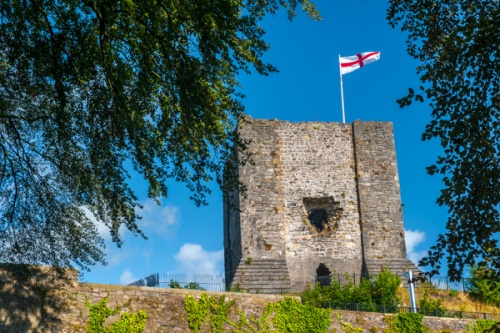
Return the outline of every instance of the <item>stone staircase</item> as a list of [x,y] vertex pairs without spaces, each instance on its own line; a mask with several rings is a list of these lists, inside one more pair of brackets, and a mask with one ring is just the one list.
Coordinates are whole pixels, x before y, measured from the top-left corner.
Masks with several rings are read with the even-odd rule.
[[407,259],[385,259],[377,260],[369,259],[365,260],[367,272],[371,276],[377,275],[381,272],[382,268],[386,269],[386,268],[390,270],[393,274],[401,275],[405,272],[411,270],[414,276],[418,275],[422,271],[413,263]]
[[239,265],[231,285],[232,289],[237,289],[252,293],[273,294],[285,292],[289,292],[291,288],[290,280],[288,272],[287,264],[285,259],[252,259],[251,261],[247,259],[242,259]]

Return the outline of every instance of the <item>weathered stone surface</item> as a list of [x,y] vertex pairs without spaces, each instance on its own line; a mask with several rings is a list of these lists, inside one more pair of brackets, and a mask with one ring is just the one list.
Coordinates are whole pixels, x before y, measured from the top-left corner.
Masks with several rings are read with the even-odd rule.
[[[224,236],[226,281],[229,285],[236,277],[243,288],[253,290],[244,278],[258,274],[251,266],[242,265],[249,258],[256,260],[281,260],[288,265],[288,275],[283,280],[289,281],[293,289],[307,281],[313,281],[321,263],[332,272],[348,273],[355,276],[378,273],[381,267],[390,264],[399,273],[408,267],[416,269],[406,258],[406,253],[397,167],[392,127],[391,123],[359,122],[348,124],[315,122],[297,123],[278,121],[248,119],[237,128],[241,137],[250,141],[247,147],[253,156],[253,162],[238,168],[239,179],[247,188],[246,197],[236,191],[225,194],[229,199],[224,208]],[[269,275],[267,280],[274,281]]]

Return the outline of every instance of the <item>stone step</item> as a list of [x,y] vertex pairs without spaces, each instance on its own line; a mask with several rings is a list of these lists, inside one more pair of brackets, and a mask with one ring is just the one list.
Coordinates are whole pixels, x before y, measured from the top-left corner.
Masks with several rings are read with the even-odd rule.
[[382,269],[389,269],[392,273],[400,275],[409,270],[413,270],[412,271],[415,276],[421,272],[419,268],[413,263],[407,259],[383,259],[377,260],[373,259],[365,260],[367,270],[370,275],[375,275],[381,272]]
[[250,262],[246,259],[242,259],[239,265],[232,283],[232,287],[254,293],[268,293],[285,292],[290,290],[290,282],[286,260],[272,259],[254,259]]

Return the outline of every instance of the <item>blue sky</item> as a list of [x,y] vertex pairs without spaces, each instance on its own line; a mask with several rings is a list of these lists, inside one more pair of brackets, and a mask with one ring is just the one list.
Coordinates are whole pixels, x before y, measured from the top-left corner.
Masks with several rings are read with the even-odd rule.
[[[343,76],[346,119],[347,124],[355,120],[392,122],[394,126],[408,253],[410,259],[417,261],[434,242],[438,234],[444,232],[448,209],[435,205],[442,184],[438,176],[427,176],[425,168],[433,162],[440,152],[439,141],[421,142],[421,135],[430,118],[430,108],[425,104],[416,104],[401,110],[395,100],[404,96],[410,86],[415,88],[420,85],[415,69],[418,64],[406,54],[405,34],[391,28],[385,19],[387,4],[379,0],[353,0],[347,1],[315,0],[323,21],[313,21],[300,13],[293,22],[289,22],[284,11],[267,17],[261,24],[267,32],[265,39],[272,46],[265,59],[281,71],[270,76],[240,75],[246,112],[254,118],[287,120],[295,122],[304,121],[342,122],[338,55],[347,56],[368,51],[381,51],[381,60]],[[120,249],[110,242],[109,231],[100,227],[101,234],[106,240],[107,266],[94,266],[90,273],[83,274],[82,281],[117,284],[128,283],[154,273],[223,274],[223,241],[222,196],[214,183],[208,207],[197,207],[189,199],[189,191],[181,184],[169,183],[170,196],[158,206],[146,198],[146,187],[140,177],[134,176],[131,183],[144,204],[143,220],[139,223],[149,240],[134,237],[129,231],[123,231],[124,243]]]

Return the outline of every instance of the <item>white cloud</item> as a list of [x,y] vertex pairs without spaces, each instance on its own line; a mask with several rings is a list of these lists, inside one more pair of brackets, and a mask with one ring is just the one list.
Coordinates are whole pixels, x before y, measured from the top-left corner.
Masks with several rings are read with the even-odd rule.
[[[179,223],[180,219],[180,207],[168,205],[164,206],[157,205],[152,199],[147,199],[143,204],[143,209],[137,209],[136,213],[142,217],[142,220],[137,221],[140,228],[145,234],[159,234],[163,236],[170,236],[175,228]],[[111,236],[109,228],[103,223],[97,220],[90,210],[83,206],[82,208],[86,216],[96,225],[99,236],[106,241],[111,241]],[[120,236],[123,238],[126,227],[122,224],[119,230]]]
[[418,261],[422,258],[427,254],[427,250],[419,251],[415,251],[415,249],[418,245],[426,240],[426,236],[424,232],[416,230],[405,230],[405,240],[408,258],[414,263],[418,266]]
[[124,284],[128,284],[138,280],[131,271],[128,268],[124,270],[119,279],[120,283]]
[[133,253],[131,249],[129,248],[121,247],[123,248],[117,248],[110,250],[107,251],[107,258],[108,266],[113,267],[119,266],[121,263],[133,257]]
[[[109,227],[100,221],[98,221],[94,215],[88,208],[84,207],[82,207],[83,210],[87,218],[88,218],[96,225],[99,236],[105,240],[106,241],[110,241],[111,239],[111,235]],[[125,229],[125,225],[121,225],[119,229],[119,233],[122,238]]]
[[189,274],[203,274],[216,275],[221,273],[223,268],[223,250],[213,251],[205,251],[202,246],[198,244],[186,243],[180,249],[178,253],[174,255],[174,259],[179,263],[178,272]]
[[106,240],[108,240],[111,238],[109,230],[109,228],[101,222],[97,220],[93,214],[88,208],[84,207],[81,208],[84,212],[87,218],[89,219],[96,225],[98,233],[100,237]]
[[180,218],[180,207],[168,205],[164,206],[157,205],[153,200],[147,199],[143,205],[143,210],[137,210],[137,213],[143,218],[138,223],[140,227],[145,233],[147,235],[152,233],[164,236],[170,236],[175,228],[179,224]]

